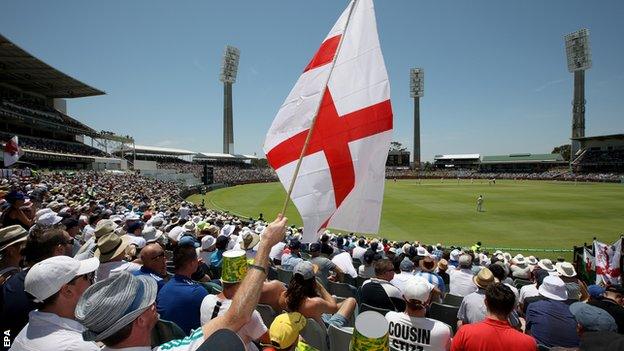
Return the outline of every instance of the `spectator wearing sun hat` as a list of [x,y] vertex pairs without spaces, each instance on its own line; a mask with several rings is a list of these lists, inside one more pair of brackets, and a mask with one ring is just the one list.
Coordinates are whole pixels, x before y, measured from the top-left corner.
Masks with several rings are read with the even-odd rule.
[[456,296],[465,296],[476,291],[477,287],[474,283],[473,279],[474,275],[471,269],[472,265],[472,256],[465,254],[459,257],[458,266],[456,269],[449,270],[450,285],[449,289],[449,293]]
[[[431,300],[431,293],[435,286],[421,278],[417,278],[407,283],[403,292],[403,298],[406,302],[406,307],[404,311],[396,312],[392,311],[387,313],[385,316],[389,323],[389,345],[394,350],[412,350],[425,349],[433,351],[444,351],[450,349],[452,331],[451,327],[445,323],[432,319],[426,317],[426,312]],[[416,337],[413,335],[426,336],[427,337]]]
[[557,271],[555,266],[550,259],[541,259],[538,263],[538,267],[546,271],[551,275],[558,275]]
[[118,225],[110,219],[105,219],[98,222],[96,226],[92,237],[83,244],[80,249],[76,252],[75,256],[78,260],[94,257],[95,250],[97,249],[97,240],[103,236],[109,234],[114,233],[118,229]]
[[517,254],[512,260],[510,268],[512,277],[516,278],[525,279],[529,279],[531,270],[525,258],[522,254]]
[[79,299],[87,288],[93,283],[94,273],[99,265],[98,259],[94,258],[81,261],[65,256],[56,256],[42,261],[36,264],[29,270],[25,280],[25,291],[30,294],[38,305],[38,309],[30,312],[28,324],[19,333],[13,343],[11,350],[99,350],[98,344],[83,340],[82,333],[85,329],[80,323],[75,320],[74,311]]
[[140,265],[135,263],[129,262],[124,259],[126,251],[130,244],[129,238],[125,235],[121,236],[121,237],[114,233],[111,233],[104,235],[97,240],[97,247],[93,256],[99,258],[101,264],[96,275],[97,280],[102,280],[107,278],[110,276],[118,274],[122,271],[126,271],[133,272],[140,269]]
[[21,270],[20,265],[22,258],[21,250],[28,238],[28,233],[21,225],[13,225],[8,227],[0,228],[0,286],[13,275]]
[[216,238],[210,235],[207,235],[201,238],[201,242],[200,246],[197,250],[198,252],[198,256],[206,266],[210,265],[211,256],[212,256],[216,249]]
[[142,232],[144,227],[144,222],[138,221],[128,226],[127,235],[130,240],[131,244],[136,246],[139,250],[146,246],[146,240],[143,236]]
[[420,272],[415,273],[415,276],[421,277],[423,278],[435,286],[439,292],[446,293],[446,288],[444,280],[438,274],[434,273],[436,266],[434,259],[430,256],[426,256],[419,261]]
[[572,263],[564,261],[565,262],[556,262],[555,267],[560,278],[565,282],[568,293],[568,299],[577,301],[582,300],[587,300],[588,294],[586,284],[577,278],[577,274],[575,269]]
[[568,298],[568,296],[565,284],[561,278],[549,275],[545,277],[538,289],[539,293],[544,299],[533,302],[528,306],[526,314],[526,330],[536,339],[539,344],[549,347],[559,346],[562,347],[577,347],[579,344],[579,339],[576,333],[576,321],[565,302]]
[[26,204],[28,197],[22,192],[14,190],[6,194],[4,198],[9,205],[9,207],[4,211],[0,217],[0,223],[5,227],[13,225],[20,225],[27,230],[33,225],[33,219],[23,208]]
[[478,290],[465,296],[462,300],[460,307],[457,314],[458,320],[458,326],[465,324],[470,324],[479,322],[485,319],[487,312],[484,300],[485,300],[485,291],[487,287],[495,283],[499,282],[488,268],[483,268],[477,275],[473,277],[473,283],[477,286]]

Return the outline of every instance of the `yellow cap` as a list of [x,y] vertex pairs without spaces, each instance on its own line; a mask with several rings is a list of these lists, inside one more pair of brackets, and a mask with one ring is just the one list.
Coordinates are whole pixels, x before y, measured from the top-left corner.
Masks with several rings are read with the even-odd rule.
[[269,330],[270,339],[273,344],[281,349],[285,349],[293,345],[298,340],[299,334],[304,328],[306,326],[307,320],[300,312],[292,312],[290,313],[283,313],[276,317],[272,323]]

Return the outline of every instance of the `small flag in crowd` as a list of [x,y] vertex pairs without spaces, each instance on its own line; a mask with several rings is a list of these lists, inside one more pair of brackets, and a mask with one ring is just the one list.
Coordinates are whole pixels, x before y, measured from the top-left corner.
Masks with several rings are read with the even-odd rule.
[[[329,227],[353,232],[374,233],[378,231],[384,190],[385,164],[392,134],[392,109],[390,101],[390,86],[379,42],[373,4],[372,0],[353,0],[344,11],[306,67],[278,112],[266,136],[264,148],[269,163],[276,171],[283,186],[288,189],[295,180],[291,196],[303,219],[304,225],[303,242],[316,241],[321,230]],[[305,150],[299,171],[294,179],[298,161],[305,146]]]
[[14,136],[9,140],[7,141],[4,147],[4,167],[8,167],[16,163],[23,154],[24,153],[19,146],[18,141],[18,136]]
[[583,276],[586,281],[590,282],[595,281],[596,277],[595,264],[595,259],[594,255],[590,251],[590,250],[585,247],[582,249],[584,250],[582,259],[581,268],[582,266],[581,272],[581,276]]

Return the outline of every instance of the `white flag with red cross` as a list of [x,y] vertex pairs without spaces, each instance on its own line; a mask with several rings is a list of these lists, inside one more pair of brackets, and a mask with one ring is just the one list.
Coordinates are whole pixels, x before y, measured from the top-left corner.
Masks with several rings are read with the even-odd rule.
[[18,136],[14,136],[8,140],[4,146],[4,151],[3,155],[4,161],[4,167],[8,167],[16,163],[23,154],[24,153],[19,146],[18,141]]
[[385,164],[392,135],[392,109],[390,99],[390,86],[379,42],[372,0],[353,0],[337,21],[297,81],[278,112],[267,134],[264,145],[264,151],[271,166],[275,169],[282,184],[288,189],[293,179],[297,162],[318,109],[318,115],[290,197],[304,220],[303,242],[315,241],[323,228],[332,228],[361,233],[376,233],[379,228],[385,176]]
[[612,245],[605,244],[595,240],[594,243],[596,280],[596,284],[602,284],[606,285],[611,284],[621,284],[621,271],[620,262],[622,255],[622,237]]

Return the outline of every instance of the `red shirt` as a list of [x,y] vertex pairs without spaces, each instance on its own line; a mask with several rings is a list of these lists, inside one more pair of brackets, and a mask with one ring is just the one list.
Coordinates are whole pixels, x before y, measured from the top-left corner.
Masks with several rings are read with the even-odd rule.
[[458,332],[452,340],[451,351],[470,351],[474,350],[483,351],[518,351],[529,350],[534,351],[538,348],[535,339],[512,328],[507,321],[500,321],[492,319],[488,317],[484,321],[474,324],[462,325]]

